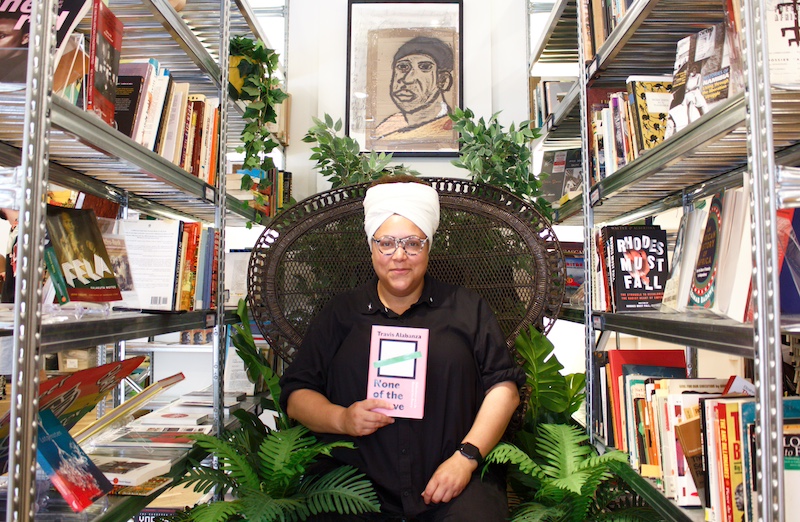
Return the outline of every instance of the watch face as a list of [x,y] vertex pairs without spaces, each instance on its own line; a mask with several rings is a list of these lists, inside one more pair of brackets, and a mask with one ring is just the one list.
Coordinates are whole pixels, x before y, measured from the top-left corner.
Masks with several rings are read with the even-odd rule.
[[477,447],[469,443],[464,443],[459,447],[459,451],[466,457],[473,460],[481,460],[481,456],[479,451]]

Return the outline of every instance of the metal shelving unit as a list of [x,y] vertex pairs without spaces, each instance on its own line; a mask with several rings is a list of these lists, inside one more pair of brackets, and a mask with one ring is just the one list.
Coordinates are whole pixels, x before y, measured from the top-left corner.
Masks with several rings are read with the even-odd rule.
[[[756,373],[757,399],[759,403],[758,463],[761,520],[783,522],[789,514],[783,512],[782,418],[780,377],[781,359],[780,333],[800,330],[797,317],[780,317],[778,296],[775,212],[781,205],[798,207],[798,151],[800,147],[800,92],[776,89],[769,85],[768,58],[764,41],[766,0],[744,0],[743,17],[746,91],[720,104],[702,118],[583,193],[582,201],[572,201],[560,208],[556,217],[561,224],[584,224],[586,252],[592,243],[591,231],[596,223],[625,223],[712,193],[723,187],[741,185],[743,179],[750,179],[750,201],[753,220],[753,286],[755,323],[743,324],[715,317],[680,314],[641,313],[629,314],[593,313],[590,308],[591,291],[587,292],[583,310],[568,309],[562,317],[585,324],[587,372],[591,376],[596,331],[613,331],[754,358]],[[581,85],[581,115],[586,118],[587,88],[617,86],[623,91],[625,79],[631,74],[662,74],[672,72],[675,44],[679,39],[713,23],[724,21],[721,3],[703,0],[637,0],[588,64]],[[636,473],[625,466],[622,476],[668,520],[696,520],[699,512],[677,508]],[[590,186],[588,159],[584,152],[584,187]],[[589,141],[585,124],[581,129],[583,144]],[[588,382],[590,396],[596,392],[597,383]],[[587,416],[591,418],[591,399]]]
[[[215,425],[218,431],[223,427],[221,413],[224,325],[235,320],[233,313],[222,308],[225,258],[218,255],[217,309],[171,314],[113,313],[109,316],[54,323],[42,319],[40,303],[47,185],[50,181],[112,199],[150,214],[176,216],[212,223],[221,232],[219,252],[225,252],[225,225],[241,225],[256,215],[226,194],[222,171],[218,172],[216,186],[208,185],[114,130],[92,114],[86,113],[51,94],[57,1],[33,2],[29,52],[38,65],[30,70],[26,88],[0,94],[0,165],[22,167],[1,172],[11,183],[0,191],[20,209],[17,283],[14,330],[0,333],[14,338],[11,417],[20,420],[11,427],[9,454],[9,481],[6,520],[33,520],[36,456],[38,374],[41,355],[71,348],[86,348],[175,331],[215,327],[212,379],[215,389]],[[156,58],[178,82],[190,82],[193,92],[220,98],[220,165],[225,165],[226,144],[237,140],[243,124],[228,122],[228,114],[242,111],[227,98],[228,72],[228,43],[230,33],[254,35],[266,41],[245,0],[237,0],[238,9],[232,9],[231,0],[191,1],[179,14],[164,0],[110,0],[110,7],[126,28],[121,59]],[[100,520],[126,520],[147,503],[141,499],[114,499]],[[77,31],[90,33],[89,16],[78,25]]]

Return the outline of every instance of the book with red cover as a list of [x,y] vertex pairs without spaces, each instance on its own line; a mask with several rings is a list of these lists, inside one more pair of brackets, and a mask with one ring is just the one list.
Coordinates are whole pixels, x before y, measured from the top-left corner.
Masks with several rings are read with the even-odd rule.
[[105,476],[70,435],[68,431],[51,410],[47,409],[39,412],[37,461],[49,478],[54,486],[74,512],[81,512],[101,497],[111,491],[113,486]]
[[614,440],[618,449],[623,449],[622,440],[625,436],[622,427],[621,413],[620,408],[622,404],[618,382],[623,373],[622,365],[644,365],[674,367],[686,367],[685,355],[683,350],[608,350],[608,365],[611,381],[609,385],[611,389],[613,409],[614,427]]
[[90,65],[88,73],[87,110],[92,111],[107,123],[113,126],[115,121],[115,110],[116,88],[123,34],[123,24],[102,0],[93,0],[93,9],[91,25],[90,55]]
[[393,404],[393,410],[381,409],[374,410],[390,416],[417,419],[423,419],[427,373],[428,340],[429,330],[422,328],[396,327],[373,325],[371,335],[367,398],[387,400]]
[[[89,412],[123,379],[136,369],[145,360],[144,355],[83,370],[67,375],[54,377],[41,383],[39,389],[39,411],[47,409],[51,410],[67,430],[71,429],[85,414]],[[0,420],[0,469],[5,471],[8,455],[8,439],[10,424],[10,410]]]

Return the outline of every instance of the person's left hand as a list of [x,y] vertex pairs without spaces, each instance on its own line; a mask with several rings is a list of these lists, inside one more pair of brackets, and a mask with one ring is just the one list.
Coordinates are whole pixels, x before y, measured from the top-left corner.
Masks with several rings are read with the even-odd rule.
[[435,504],[448,502],[459,495],[465,488],[469,482],[473,473],[478,466],[477,462],[468,459],[457,452],[439,466],[428,483],[422,494],[425,504]]

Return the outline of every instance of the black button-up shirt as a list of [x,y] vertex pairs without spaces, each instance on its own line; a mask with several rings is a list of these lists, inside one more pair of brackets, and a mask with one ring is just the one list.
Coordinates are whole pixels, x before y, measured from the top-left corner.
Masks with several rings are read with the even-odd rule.
[[420,496],[437,467],[454,453],[473,423],[487,390],[499,382],[514,381],[520,388],[525,382],[525,372],[515,365],[506,347],[503,334],[487,303],[474,291],[440,282],[426,276],[422,295],[417,303],[400,316],[383,306],[377,294],[377,279],[351,292],[333,299],[312,323],[294,360],[281,379],[282,393],[281,402],[285,410],[290,393],[299,389],[310,389],[325,395],[332,403],[346,407],[366,398],[371,328],[373,324],[429,329],[428,363],[424,418],[420,420],[402,418],[368,436],[355,438],[339,435],[319,434],[321,441],[352,440],[357,450],[337,449],[333,457],[362,471],[374,482],[384,508],[414,516],[428,509]]

